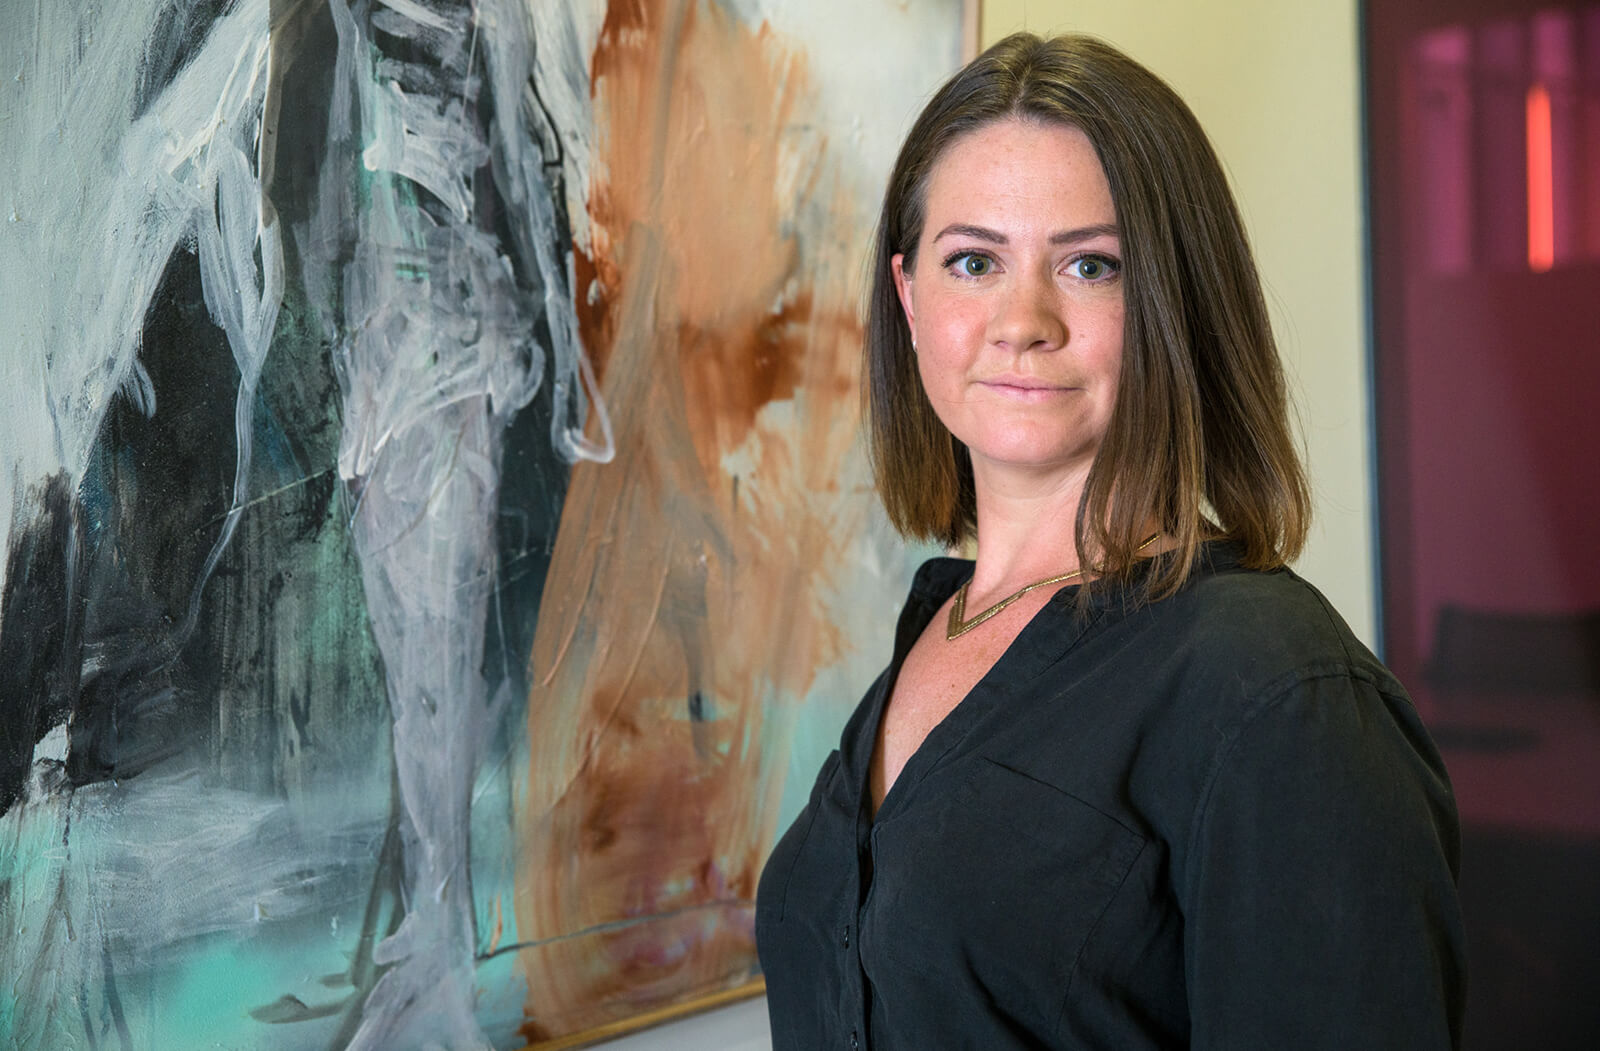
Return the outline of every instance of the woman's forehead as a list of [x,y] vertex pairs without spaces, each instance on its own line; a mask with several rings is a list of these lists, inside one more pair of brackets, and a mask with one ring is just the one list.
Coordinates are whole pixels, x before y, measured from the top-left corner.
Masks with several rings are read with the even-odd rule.
[[1106,175],[1092,142],[1078,127],[1064,124],[1009,119],[984,125],[950,143],[930,170],[924,194],[923,238],[937,240],[948,225],[983,227],[1007,237],[1035,226],[1071,228],[1115,224],[1116,215]]

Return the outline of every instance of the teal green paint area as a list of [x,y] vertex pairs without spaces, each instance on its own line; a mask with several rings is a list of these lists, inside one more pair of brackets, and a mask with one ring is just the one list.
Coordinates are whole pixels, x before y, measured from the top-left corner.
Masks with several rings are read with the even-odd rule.
[[256,939],[194,953],[175,973],[152,981],[146,1047],[234,1047],[242,1049],[325,1046],[337,1030],[340,1017],[351,1008],[356,991],[348,983],[348,962],[343,947],[330,943],[324,945],[288,942],[272,947],[270,939]]

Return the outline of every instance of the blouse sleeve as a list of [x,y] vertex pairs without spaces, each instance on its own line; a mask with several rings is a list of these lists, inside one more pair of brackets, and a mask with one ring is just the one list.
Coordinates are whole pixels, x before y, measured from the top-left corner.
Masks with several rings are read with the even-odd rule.
[[1405,697],[1384,695],[1371,683],[1344,674],[1303,681],[1265,705],[1222,746],[1195,818],[1182,893],[1193,1049],[1388,1049],[1418,1051],[1458,1047],[1464,985],[1464,943],[1456,890],[1459,828],[1448,781],[1437,753]]

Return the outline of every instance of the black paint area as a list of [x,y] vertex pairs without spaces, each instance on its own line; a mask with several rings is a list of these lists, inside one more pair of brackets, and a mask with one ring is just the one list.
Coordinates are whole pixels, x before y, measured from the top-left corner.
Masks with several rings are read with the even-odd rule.
[[246,435],[253,452],[244,509],[211,574],[204,573],[233,505],[239,374],[225,336],[204,310],[197,257],[181,249],[170,261],[144,322],[141,360],[154,395],[154,412],[130,397],[115,397],[104,417],[85,476],[74,493],[64,478],[53,479],[19,508],[0,618],[0,813],[16,803],[30,776],[34,746],[55,726],[68,726],[68,749],[62,775],[71,786],[132,777],[177,756],[225,786],[280,794],[285,783],[368,774],[381,790],[387,781],[387,720],[381,668],[370,634],[360,573],[345,524],[349,509],[336,472],[341,406],[327,348],[309,333],[303,304],[291,296],[280,316],[279,330],[248,412]]
[[[529,665],[540,606],[572,468],[557,455],[550,440],[551,384],[545,381],[531,403],[514,416],[504,435],[497,516],[497,575],[485,644],[484,671],[492,692],[502,687],[521,700],[526,698],[530,685]],[[519,726],[524,709],[519,705],[509,712]]]
[[204,313],[195,256],[181,251],[170,262],[144,326],[144,361],[157,412],[119,395],[107,409],[83,484],[71,492],[64,476],[53,479],[18,510],[35,517],[14,536],[0,618],[0,648],[38,656],[5,663],[0,813],[13,804],[28,777],[33,745],[57,725],[69,726],[64,775],[72,785],[134,775],[180,750],[208,720],[188,702],[193,690],[179,651],[193,587],[227,506],[232,468],[232,396],[238,382],[225,338]]
[[74,706],[78,693],[78,670],[82,662],[82,608],[76,592],[75,567],[81,553],[81,536],[76,505],[65,477],[57,475],[24,501],[39,508],[37,518],[14,539],[7,562],[4,616],[0,623],[0,815],[17,801],[29,777],[35,745],[54,727],[61,724]]

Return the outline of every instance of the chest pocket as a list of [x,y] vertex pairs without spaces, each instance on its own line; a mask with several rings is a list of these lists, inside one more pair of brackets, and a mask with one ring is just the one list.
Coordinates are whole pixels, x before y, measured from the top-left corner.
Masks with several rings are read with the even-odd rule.
[[863,951],[930,983],[977,982],[985,999],[1041,1033],[1050,1030],[1082,947],[1144,846],[1144,838],[1078,798],[993,761],[977,758],[951,774],[950,786],[919,785],[929,803],[911,806],[875,829],[873,841],[876,874],[863,928]]

